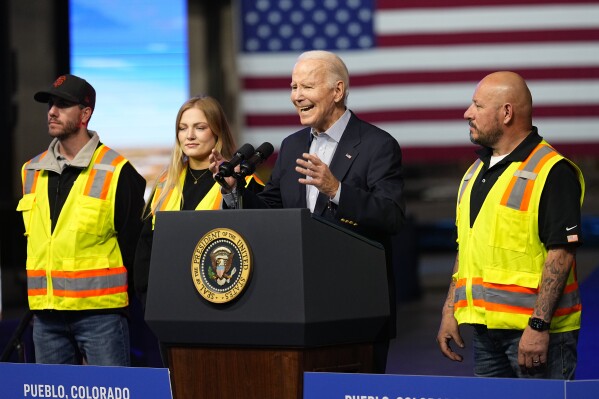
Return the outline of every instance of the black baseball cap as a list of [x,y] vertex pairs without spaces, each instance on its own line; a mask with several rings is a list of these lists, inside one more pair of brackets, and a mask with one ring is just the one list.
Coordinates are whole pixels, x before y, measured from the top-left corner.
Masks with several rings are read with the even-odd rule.
[[57,78],[48,90],[36,92],[34,98],[37,102],[48,103],[51,96],[54,96],[62,99],[89,107],[93,110],[95,106],[96,94],[95,89],[85,80],[74,75],[66,74]]

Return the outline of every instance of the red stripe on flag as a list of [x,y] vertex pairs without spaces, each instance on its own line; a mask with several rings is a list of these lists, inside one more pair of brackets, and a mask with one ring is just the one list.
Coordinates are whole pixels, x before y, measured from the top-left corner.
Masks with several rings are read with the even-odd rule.
[[[484,76],[496,71],[496,69],[471,69],[473,70],[439,71],[414,71],[362,74],[351,74],[350,79],[350,87],[357,87],[377,85],[396,84],[441,83],[472,82],[477,82]],[[553,68],[511,68],[510,70],[523,76],[527,81],[536,80],[574,80],[599,78],[599,67],[555,67]],[[283,77],[248,77],[243,79],[243,89],[252,90],[290,89],[291,76]]]
[[378,36],[376,40],[377,47],[384,48],[389,47],[430,46],[449,45],[480,44],[526,43],[533,42],[537,43],[554,42],[569,42],[571,41],[582,42],[594,41],[599,40],[599,29],[574,29],[572,30],[540,30],[518,31],[482,32],[452,33],[447,32],[443,33],[419,34],[403,34]]
[[[470,145],[458,146],[445,145],[443,146],[402,146],[402,155],[404,164],[412,164],[425,162],[456,161],[460,159],[469,160],[473,160],[477,158],[475,152],[479,147],[471,144]],[[596,156],[599,152],[599,143],[565,143],[560,142],[553,143],[555,148],[564,156],[569,157],[573,154],[577,156]]]
[[[361,111],[358,116],[362,119],[374,124],[384,122],[413,122],[449,120],[457,121],[462,119],[466,108],[462,108],[401,109],[392,110],[369,111]],[[568,105],[558,105],[536,106],[534,109],[534,117],[574,118],[581,117],[596,117],[599,113],[599,105],[579,104],[581,105],[566,104]],[[268,127],[283,126],[299,126],[299,119],[297,114],[293,113],[287,114],[248,114],[245,121],[247,127],[260,126]]]
[[479,0],[453,0],[450,2],[445,2],[437,0],[375,0],[377,10],[409,9],[416,8],[420,9],[425,8],[448,8],[471,7],[486,7],[509,6],[520,6],[543,5],[552,4],[556,5],[561,4],[565,6],[576,4],[592,4],[599,3],[597,0],[487,0],[483,1]]
[[[464,160],[464,162],[470,162],[479,156],[474,152],[481,147],[472,144],[458,145],[428,146],[405,146],[400,144],[402,151],[402,159],[404,165],[423,163],[446,162],[456,162],[460,160]],[[577,156],[590,156],[595,157],[599,152],[599,143],[579,143],[559,142],[553,145],[563,156],[570,157],[573,153]],[[278,152],[275,152],[262,166],[266,168],[272,168],[278,156]],[[464,135],[464,141],[467,142],[467,132]]]

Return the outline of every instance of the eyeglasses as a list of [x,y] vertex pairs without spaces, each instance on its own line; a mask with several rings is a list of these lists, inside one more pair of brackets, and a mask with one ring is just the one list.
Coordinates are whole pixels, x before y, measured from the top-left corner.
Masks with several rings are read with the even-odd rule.
[[59,98],[50,98],[48,102],[48,107],[51,108],[55,106],[60,109],[64,109],[74,107],[72,106],[77,106],[81,109],[85,108],[85,106],[84,105],[73,102]]

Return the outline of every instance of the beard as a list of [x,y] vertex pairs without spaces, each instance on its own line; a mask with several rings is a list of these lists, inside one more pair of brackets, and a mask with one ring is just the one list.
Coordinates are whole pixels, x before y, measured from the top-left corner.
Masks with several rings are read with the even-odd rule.
[[480,145],[484,147],[493,148],[499,141],[503,135],[503,130],[497,128],[484,132],[480,130],[471,122],[469,122],[470,127],[475,130],[478,134],[476,138],[473,135],[471,131],[470,136],[470,141],[474,144]]
[[61,140],[76,135],[79,130],[80,125],[80,121],[69,120],[63,123],[61,123],[62,129],[55,130],[49,129],[50,136],[57,138]]

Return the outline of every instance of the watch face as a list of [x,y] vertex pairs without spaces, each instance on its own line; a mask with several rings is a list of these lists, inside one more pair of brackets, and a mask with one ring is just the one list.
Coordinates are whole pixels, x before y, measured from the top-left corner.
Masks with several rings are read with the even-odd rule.
[[550,325],[550,324],[539,318],[530,318],[529,321],[529,326],[534,329],[538,331],[544,331],[549,329]]

